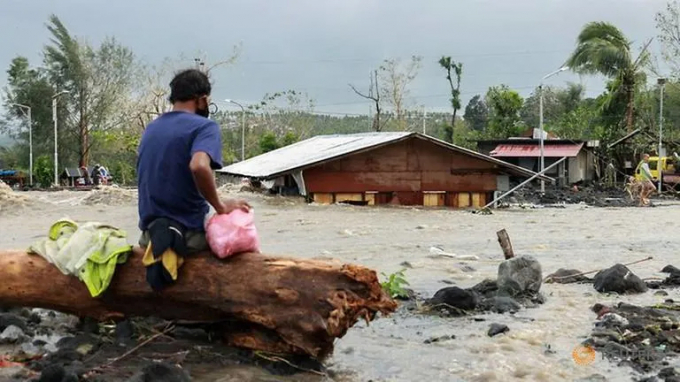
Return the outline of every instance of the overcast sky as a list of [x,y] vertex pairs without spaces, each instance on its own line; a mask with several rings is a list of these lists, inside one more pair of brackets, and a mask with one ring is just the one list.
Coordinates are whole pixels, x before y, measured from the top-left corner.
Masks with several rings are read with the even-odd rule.
[[[307,92],[317,101],[316,111],[343,113],[367,113],[369,105],[351,91],[347,84],[352,83],[361,88],[367,88],[369,72],[387,58],[423,56],[423,67],[411,89],[412,105],[423,105],[430,110],[448,110],[448,85],[437,62],[441,55],[449,55],[464,64],[461,89],[464,105],[475,94],[484,93],[488,87],[504,83],[526,96],[538,85],[542,77],[560,67],[574,46],[576,36],[585,23],[598,20],[613,22],[635,43],[636,51],[645,40],[656,36],[654,15],[665,8],[666,0],[276,0],[183,0],[114,1],[92,0],[3,0],[0,15],[0,85],[6,82],[6,70],[12,58],[18,55],[26,56],[35,64],[40,64],[42,48],[49,38],[45,23],[51,13],[57,14],[74,35],[97,44],[104,36],[114,36],[130,48],[146,63],[155,64],[165,59],[204,51],[210,62],[229,57],[233,45],[243,43],[243,51],[237,64],[214,71],[214,99],[232,98],[246,103],[259,101],[265,93],[293,89]],[[581,78],[566,72],[547,80],[550,85],[563,85],[566,81],[583,82],[590,97],[602,92],[602,80],[595,78]],[[655,40],[651,50],[658,53],[659,47]]]

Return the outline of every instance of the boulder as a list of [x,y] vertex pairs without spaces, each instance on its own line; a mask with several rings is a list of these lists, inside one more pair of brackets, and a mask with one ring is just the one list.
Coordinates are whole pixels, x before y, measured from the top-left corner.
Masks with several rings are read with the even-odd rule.
[[441,289],[435,293],[435,294],[427,303],[429,305],[434,307],[438,305],[443,305],[440,307],[445,309],[451,307],[465,311],[475,310],[479,303],[478,297],[471,291],[454,286]]
[[499,266],[497,283],[499,296],[520,297],[534,296],[539,292],[542,282],[542,269],[540,264],[537,260],[530,256],[521,256],[512,258],[503,262]]
[[22,329],[14,325],[10,325],[4,329],[0,335],[0,343],[16,343],[26,339],[27,338]]
[[599,272],[594,276],[594,289],[601,293],[612,292],[622,294],[643,293],[647,291],[647,286],[639,277],[634,274],[625,266],[621,264],[617,264],[610,268]]

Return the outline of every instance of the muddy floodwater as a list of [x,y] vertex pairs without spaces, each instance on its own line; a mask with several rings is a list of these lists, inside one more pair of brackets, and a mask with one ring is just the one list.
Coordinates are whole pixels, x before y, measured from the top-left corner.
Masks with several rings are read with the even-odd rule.
[[[409,208],[380,208],[308,205],[288,200],[245,194],[239,194],[253,202],[263,251],[270,254],[329,259],[362,264],[387,274],[400,270],[408,262],[406,277],[417,294],[428,297],[440,288],[451,285],[469,287],[487,278],[495,278],[502,255],[495,232],[505,227],[510,235],[516,254],[532,255],[542,263],[544,276],[562,267],[588,271],[654,256],[653,260],[630,266],[640,278],[664,277],[659,271],[667,264],[680,265],[679,217],[680,205],[670,203],[653,208],[591,208],[579,205],[557,208],[495,210],[493,215],[477,215],[462,211]],[[669,297],[656,297],[652,291],[636,296],[603,296],[594,291],[592,285],[548,284],[541,288],[548,301],[537,309],[524,309],[514,315],[484,314],[482,322],[472,318],[440,318],[401,311],[391,317],[378,319],[368,326],[361,322],[337,342],[335,352],[328,364],[338,380],[347,381],[572,381],[599,373],[611,381],[632,380],[631,369],[617,366],[598,357],[590,365],[578,365],[572,358],[572,351],[591,331],[596,316],[588,309],[592,304],[625,301],[637,304],[653,304],[668,298],[680,300],[680,290],[669,290]],[[86,193],[60,192],[56,193],[29,193],[35,204],[16,211],[0,213],[0,249],[23,248],[45,235],[51,223],[62,216],[79,221],[103,221],[126,229],[133,243],[139,234],[136,224],[137,209],[134,201],[113,206],[81,204]],[[249,366],[235,369],[191,371],[195,381],[276,380],[320,381],[320,377],[305,375],[282,378],[269,376],[263,371]],[[433,256],[430,252],[432,245],[457,255],[476,255],[480,260],[462,261]],[[505,324],[511,329],[506,334],[490,338],[485,333],[493,322]],[[425,344],[426,339],[452,334],[456,338]]]

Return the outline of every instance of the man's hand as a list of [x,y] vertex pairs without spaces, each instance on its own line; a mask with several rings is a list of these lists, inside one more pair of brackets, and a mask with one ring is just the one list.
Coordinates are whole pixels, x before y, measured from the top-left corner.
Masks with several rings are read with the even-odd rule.
[[245,200],[239,199],[229,199],[221,202],[217,209],[216,207],[216,214],[228,214],[235,210],[240,209],[245,212],[249,212],[251,207]]

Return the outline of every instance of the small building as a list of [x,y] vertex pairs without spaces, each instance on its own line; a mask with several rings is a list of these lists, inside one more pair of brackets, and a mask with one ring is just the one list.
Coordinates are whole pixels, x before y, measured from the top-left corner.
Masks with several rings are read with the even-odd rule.
[[[224,167],[216,172],[225,176],[250,179],[255,181],[268,182],[270,187],[289,190],[306,197],[311,201],[324,204],[341,203],[376,205],[386,204],[444,206],[459,208],[483,206],[492,201],[495,193],[509,190],[509,176],[527,178],[534,176],[534,172],[471,150],[456,146],[422,134],[410,132],[376,132],[372,133],[318,136]],[[540,177],[545,180],[552,181],[550,177]]]
[[59,177],[61,185],[68,187],[74,187],[78,186],[82,184],[82,179],[86,176],[82,172],[78,167],[65,167],[61,173]]
[[[593,149],[599,146],[599,141],[570,140],[557,138],[551,135],[544,134],[544,164],[546,168],[553,164],[563,157],[569,158],[546,172],[546,175],[557,179],[560,185],[572,184],[591,181],[595,179],[597,162]],[[514,137],[501,140],[481,140],[477,142],[479,152],[535,172],[540,170],[540,134],[537,130],[533,136]]]

